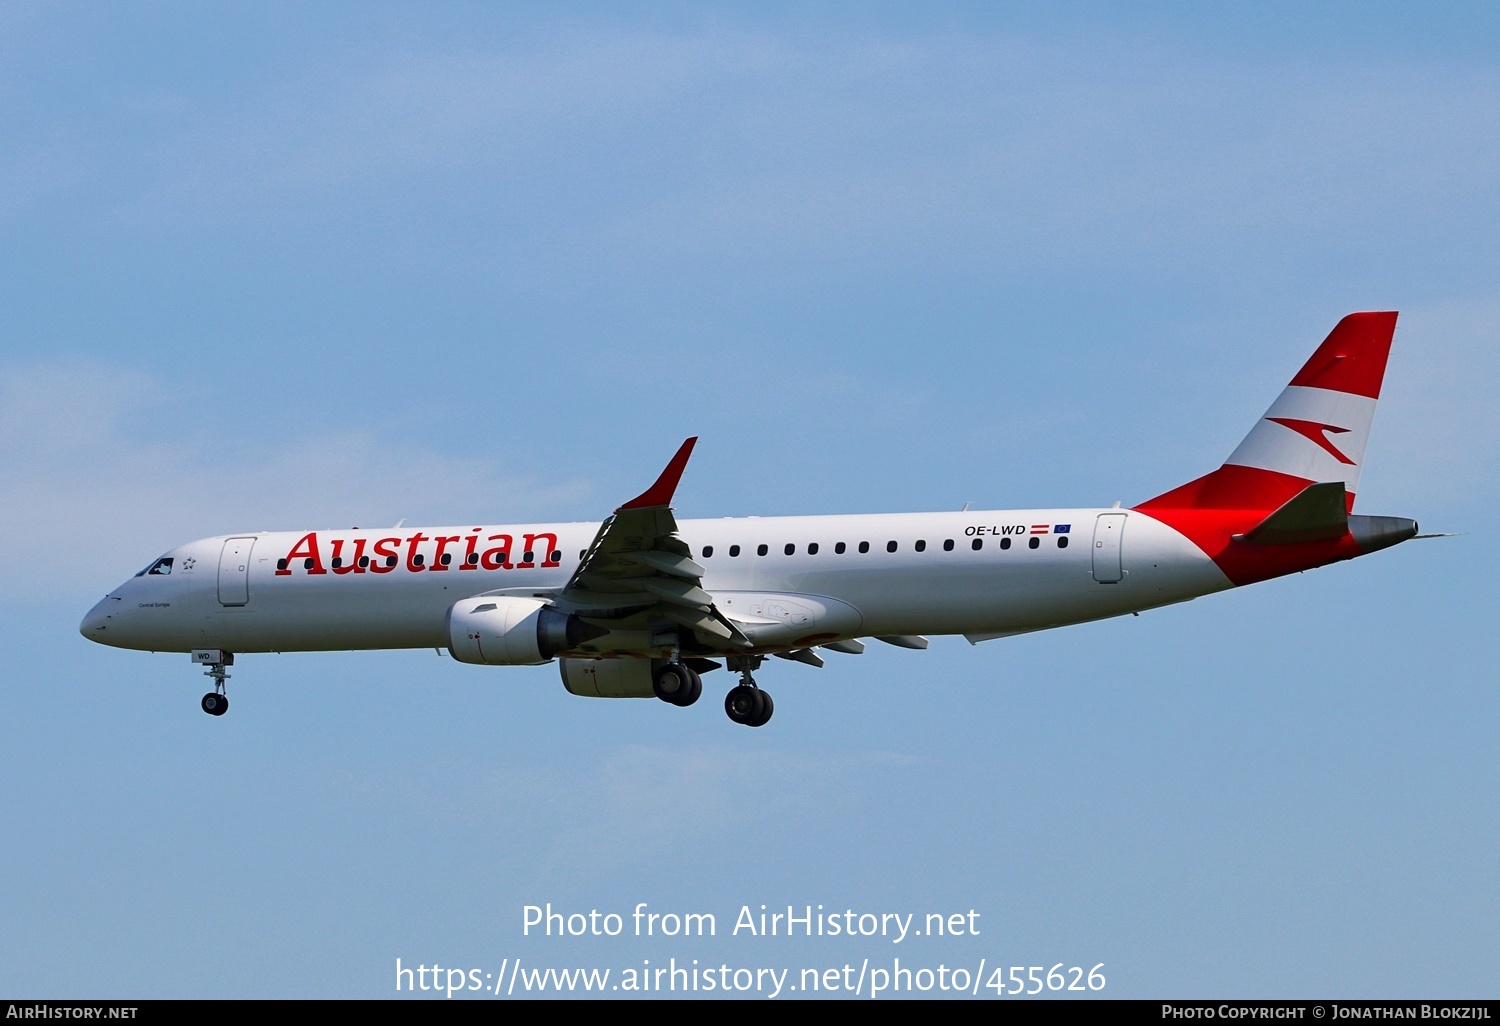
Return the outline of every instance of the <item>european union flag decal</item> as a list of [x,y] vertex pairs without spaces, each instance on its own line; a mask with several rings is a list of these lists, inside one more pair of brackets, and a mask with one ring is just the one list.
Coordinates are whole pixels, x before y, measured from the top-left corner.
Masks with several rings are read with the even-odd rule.
[[1070,524],[1053,525],[1053,534],[1066,534],[1070,532]]

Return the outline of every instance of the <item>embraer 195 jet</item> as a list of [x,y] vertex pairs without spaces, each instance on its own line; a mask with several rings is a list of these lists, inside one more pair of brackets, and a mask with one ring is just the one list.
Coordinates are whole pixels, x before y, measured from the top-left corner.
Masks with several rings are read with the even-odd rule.
[[1398,314],[1366,311],[1343,318],[1221,468],[1133,507],[676,520],[671,501],[696,439],[685,441],[655,483],[599,524],[579,523],[299,531],[218,536],[182,545],[157,559],[94,606],[80,626],[84,638],[125,649],[189,652],[215,684],[200,704],[212,716],[225,713],[227,668],[242,653],[433,647],[473,665],[532,665],[558,659],[565,688],[576,696],[656,699],[689,706],[702,694],[702,674],[726,664],[739,678],[724,701],[733,722],[758,727],[770,720],[774,703],[753,677],[769,655],[822,667],[824,652],[861,653],[866,638],[922,650],[929,635],[961,635],[972,643],[1135,612],[1367,554],[1416,536],[1415,520],[1352,514],[1358,479]]

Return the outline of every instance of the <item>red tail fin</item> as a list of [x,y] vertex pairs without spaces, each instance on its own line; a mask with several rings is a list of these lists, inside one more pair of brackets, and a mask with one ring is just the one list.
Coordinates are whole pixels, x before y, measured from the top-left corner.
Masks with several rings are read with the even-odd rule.
[[1313,483],[1343,481],[1351,510],[1370,427],[1382,383],[1397,316],[1395,312],[1352,313],[1342,319],[1220,469],[1140,504],[1139,509],[1226,509],[1268,511],[1276,509]]

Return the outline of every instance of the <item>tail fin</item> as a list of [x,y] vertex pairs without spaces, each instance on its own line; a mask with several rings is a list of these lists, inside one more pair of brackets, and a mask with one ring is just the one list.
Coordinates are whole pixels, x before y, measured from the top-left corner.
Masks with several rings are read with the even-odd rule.
[[1349,314],[1340,321],[1267,412],[1219,469],[1139,505],[1139,509],[1200,509],[1275,510],[1314,483],[1343,482],[1347,509],[1352,509],[1369,432],[1378,399],[1397,317],[1397,312],[1366,312]]

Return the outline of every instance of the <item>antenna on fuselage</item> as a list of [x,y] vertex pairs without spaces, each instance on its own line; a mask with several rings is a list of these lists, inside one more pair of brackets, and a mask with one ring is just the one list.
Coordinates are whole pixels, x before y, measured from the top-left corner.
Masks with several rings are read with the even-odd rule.
[[404,523],[406,518],[401,518],[394,527],[393,529],[397,529],[401,528]]

